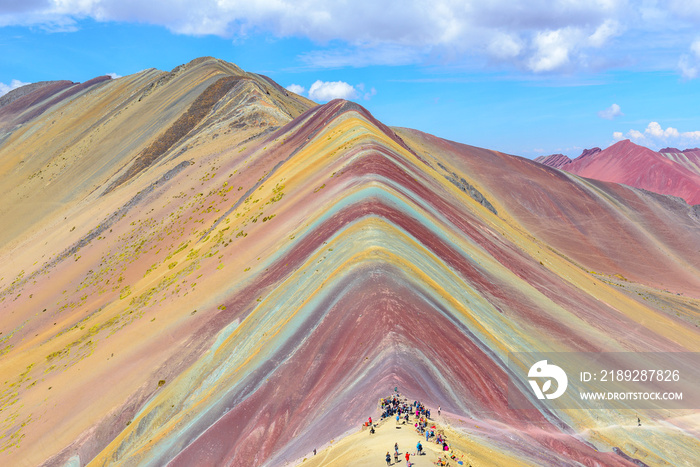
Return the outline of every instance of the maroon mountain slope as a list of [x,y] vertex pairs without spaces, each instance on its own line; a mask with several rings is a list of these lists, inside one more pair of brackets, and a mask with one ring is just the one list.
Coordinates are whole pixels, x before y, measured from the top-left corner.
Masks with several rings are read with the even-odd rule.
[[586,150],[580,156],[569,163],[561,164],[561,158],[556,155],[537,158],[536,162],[563,170],[586,178],[623,184],[657,193],[680,197],[692,205],[700,203],[700,152],[659,153],[645,147],[635,144],[628,140],[623,140],[603,150]]
[[554,154],[546,156],[540,156],[534,159],[534,161],[547,166],[564,170],[568,170],[566,167],[574,162],[590,158],[601,152],[601,148],[595,147],[590,149],[584,149],[580,156],[572,160],[568,156],[561,154]]
[[561,169],[565,166],[571,163],[572,161],[568,156],[561,154],[553,154],[546,156],[540,156],[534,159],[534,161],[547,166]]
[[665,148],[658,151],[661,155],[679,164],[700,176],[700,148],[687,149],[682,151],[675,148]]

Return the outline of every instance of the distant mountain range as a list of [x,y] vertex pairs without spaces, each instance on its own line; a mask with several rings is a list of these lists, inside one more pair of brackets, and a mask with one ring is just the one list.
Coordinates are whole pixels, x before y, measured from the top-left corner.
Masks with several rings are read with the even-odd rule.
[[562,154],[536,157],[536,162],[587,178],[624,184],[632,187],[639,188],[662,194],[677,196],[685,200],[691,205],[700,204],[700,148],[681,150],[674,148],[665,148],[657,152],[624,139],[603,150],[598,147],[584,150],[582,154],[573,160]]

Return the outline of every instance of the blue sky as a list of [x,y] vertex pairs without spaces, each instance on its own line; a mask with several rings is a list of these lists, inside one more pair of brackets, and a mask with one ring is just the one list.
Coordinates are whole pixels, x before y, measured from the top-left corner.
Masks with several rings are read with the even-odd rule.
[[235,63],[245,70],[268,75],[282,85],[321,102],[336,96],[358,101],[386,124],[415,128],[456,141],[528,157],[559,152],[575,157],[585,148],[607,146],[624,137],[657,150],[663,146],[700,147],[700,1],[558,0],[405,0],[401,2],[293,0],[149,0],[0,0],[0,94],[28,82],[64,79],[83,81],[109,72],[121,76],[152,67],[167,70],[200,56],[209,55]]

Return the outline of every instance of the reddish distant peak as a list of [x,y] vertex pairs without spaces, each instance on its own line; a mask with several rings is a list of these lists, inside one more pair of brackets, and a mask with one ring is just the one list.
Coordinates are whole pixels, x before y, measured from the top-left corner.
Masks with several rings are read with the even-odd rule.
[[617,142],[607,148],[606,147],[606,151],[611,150],[609,149],[615,148],[619,150],[623,148],[628,149],[638,148],[642,148],[643,146],[638,145],[634,143],[629,139],[625,139]]
[[669,147],[665,147],[667,148],[663,148],[658,151],[660,153],[681,154],[694,153],[700,153],[700,148],[690,148],[682,150],[681,150],[677,148]]
[[598,146],[590,149],[584,149],[580,156],[572,160],[568,156],[561,154],[554,154],[546,156],[538,156],[534,161],[548,166],[561,169],[574,162],[587,158],[591,158],[602,151]]
[[561,154],[553,154],[546,156],[540,156],[534,159],[534,161],[547,166],[556,168],[560,168],[572,162],[568,156]]
[[593,147],[595,148],[588,149],[584,149],[581,154],[580,156],[573,160],[578,160],[593,156],[601,152],[601,148],[597,147]]
[[700,173],[698,169],[699,165],[692,161],[694,157],[691,152],[684,155],[677,153],[660,153],[634,143],[629,140],[622,140],[610,146],[593,157],[578,158],[563,169],[569,172],[584,177],[611,182],[620,183],[658,193],[676,196],[684,199],[690,204],[700,204]]
[[617,159],[629,162],[633,160],[639,161],[643,159],[648,161],[653,160],[667,160],[661,154],[646,147],[635,143],[627,139],[618,142],[601,151],[601,156],[611,157]]
[[657,152],[647,147],[633,142],[627,139],[624,139],[604,149],[605,152],[613,151],[620,152],[652,152],[658,155]]
[[637,144],[627,139],[618,142],[610,146],[601,152],[600,156],[611,157],[617,159],[623,159],[629,161],[640,158],[650,158],[660,160],[666,159],[661,154],[646,147]]
[[568,171],[585,177],[609,181],[623,182],[616,178],[610,179],[612,173],[629,171],[633,167],[637,170],[646,169],[655,161],[671,162],[660,154],[645,147],[636,144],[627,139],[618,142],[601,151],[586,151],[565,168]]

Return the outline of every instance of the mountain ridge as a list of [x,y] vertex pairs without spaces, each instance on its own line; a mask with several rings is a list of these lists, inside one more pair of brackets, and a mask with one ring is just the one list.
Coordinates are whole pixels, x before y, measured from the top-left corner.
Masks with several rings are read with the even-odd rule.
[[535,159],[536,162],[581,176],[598,180],[619,183],[659,193],[680,197],[691,205],[700,204],[700,153],[696,154],[693,150],[679,151],[656,152],[627,140],[622,140],[603,150],[596,148],[586,150],[577,158],[572,160],[562,155],[541,156]]
[[[621,428],[629,422],[627,411],[555,411],[522,389],[530,410],[511,409],[507,396],[509,351],[698,351],[697,315],[700,308],[700,220],[686,203],[616,184],[575,177],[520,157],[448,141],[416,130],[386,126],[359,104],[337,99],[321,106],[214,58],[203,57],[170,72],[147,70],[90,88],[30,119],[0,144],[3,225],[13,226],[0,243],[0,371],[8,382],[0,394],[2,405],[0,460],[5,464],[58,465],[73,464],[269,465],[292,462],[377,416],[376,401],[397,386],[404,395],[453,414],[448,422],[486,459],[494,448],[525,464],[598,463],[608,465],[675,463],[699,444],[679,412],[640,411],[654,437]],[[122,183],[109,187],[140,162],[138,157],[163,138],[166,148]],[[240,77],[200,107],[197,100],[221,79]],[[191,125],[176,124],[200,109]]]

